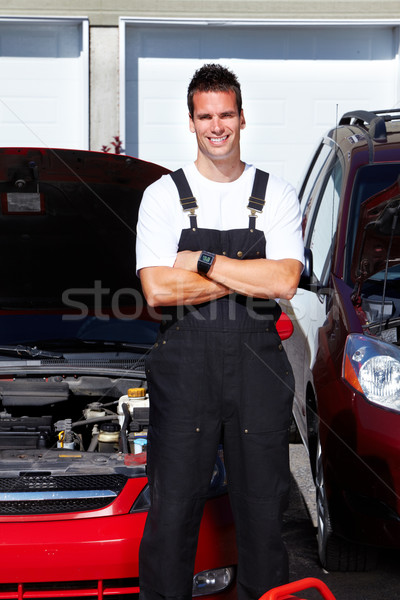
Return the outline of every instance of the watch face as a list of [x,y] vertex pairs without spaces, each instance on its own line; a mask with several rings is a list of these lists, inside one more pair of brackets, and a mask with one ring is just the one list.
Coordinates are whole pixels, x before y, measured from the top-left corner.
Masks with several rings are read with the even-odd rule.
[[215,257],[216,256],[212,253],[208,253],[210,252],[203,251],[200,255],[198,262],[198,272],[203,273],[203,274],[208,272],[212,264]]

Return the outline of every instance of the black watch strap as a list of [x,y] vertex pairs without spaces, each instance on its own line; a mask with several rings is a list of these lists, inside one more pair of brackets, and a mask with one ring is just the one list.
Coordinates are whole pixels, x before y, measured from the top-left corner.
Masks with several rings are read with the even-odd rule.
[[215,254],[210,252],[204,251],[202,251],[198,260],[197,267],[198,273],[203,274],[207,274],[211,267],[215,258]]

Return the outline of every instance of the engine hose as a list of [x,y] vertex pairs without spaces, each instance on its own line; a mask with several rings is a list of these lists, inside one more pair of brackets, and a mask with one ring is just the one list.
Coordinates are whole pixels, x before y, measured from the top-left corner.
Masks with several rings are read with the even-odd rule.
[[116,420],[118,419],[118,416],[115,414],[111,415],[109,415],[100,417],[96,417],[79,421],[77,421],[71,424],[72,428],[85,425],[92,424],[100,422]]
[[126,403],[122,403],[122,410],[124,414],[124,420],[123,424],[121,428],[121,435],[122,449],[123,453],[129,453],[129,446],[127,436],[127,431],[129,422],[131,418],[128,406]]

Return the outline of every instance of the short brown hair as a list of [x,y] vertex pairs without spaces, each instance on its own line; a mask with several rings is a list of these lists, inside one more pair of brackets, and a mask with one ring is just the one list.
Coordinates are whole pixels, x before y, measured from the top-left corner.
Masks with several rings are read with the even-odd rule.
[[196,92],[203,92],[220,91],[225,92],[231,90],[235,92],[238,111],[240,115],[242,107],[241,87],[236,75],[231,71],[222,65],[209,63],[204,65],[195,72],[188,87],[187,98],[187,102],[190,116],[193,117],[193,112],[194,108],[193,97]]

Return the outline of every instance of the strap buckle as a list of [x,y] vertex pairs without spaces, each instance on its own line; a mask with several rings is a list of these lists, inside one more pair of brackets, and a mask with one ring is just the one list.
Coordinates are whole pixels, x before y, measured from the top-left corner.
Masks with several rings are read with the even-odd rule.
[[250,196],[248,205],[247,207],[250,211],[251,216],[257,217],[259,215],[256,213],[262,213],[264,207],[265,201],[264,199],[258,198],[254,196]]
[[180,198],[180,200],[181,204],[184,211],[190,211],[191,214],[195,214],[195,211],[198,207],[196,200],[193,196],[188,196],[190,197]]

